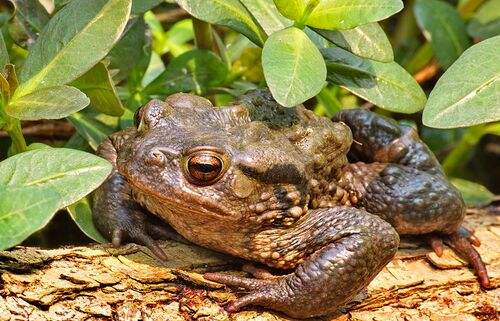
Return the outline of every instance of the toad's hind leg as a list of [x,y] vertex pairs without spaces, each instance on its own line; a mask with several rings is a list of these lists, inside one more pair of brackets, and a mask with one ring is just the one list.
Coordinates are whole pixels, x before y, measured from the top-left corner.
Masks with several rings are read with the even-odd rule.
[[138,203],[133,200],[131,188],[122,175],[119,174],[116,169],[116,150],[112,139],[108,139],[99,147],[98,154],[112,163],[113,167],[113,172],[108,178],[93,194],[93,221],[99,231],[109,240],[111,240],[114,246],[119,246],[125,241],[133,241],[148,247],[157,257],[163,260],[167,260],[167,256],[155,240],[158,239],[171,239],[178,240],[183,238],[179,235],[170,227],[155,217],[147,213]]
[[[303,254],[300,260],[295,257],[297,263],[302,261],[291,274],[263,279],[244,278],[222,273],[207,273],[204,278],[228,285],[245,289],[250,292],[228,305],[228,311],[236,311],[248,305],[257,305],[281,311],[293,317],[304,318],[322,315],[335,311],[350,300],[369,284],[369,283],[393,257],[397,250],[399,238],[395,230],[385,221],[360,209],[349,207],[334,207],[312,210],[307,217],[292,228],[267,230],[257,235],[256,241],[272,240],[268,246],[282,258],[292,258],[296,254]],[[280,259],[274,261],[269,261],[262,262],[274,266]]]
[[357,206],[365,208],[369,212],[380,216],[393,225],[399,234],[423,234],[434,233],[431,239],[431,245],[438,255],[442,253],[442,243],[436,238],[437,234],[469,261],[474,268],[483,287],[489,287],[490,282],[484,264],[479,255],[472,245],[479,245],[478,239],[461,227],[465,213],[465,206],[460,193],[446,178],[438,161],[426,145],[422,142],[413,128],[399,125],[393,120],[362,109],[343,110],[336,116],[336,120],[345,122],[352,130],[354,140],[360,144],[353,144],[349,157],[360,162],[347,165],[344,169],[339,184],[351,193],[355,194],[358,201]]

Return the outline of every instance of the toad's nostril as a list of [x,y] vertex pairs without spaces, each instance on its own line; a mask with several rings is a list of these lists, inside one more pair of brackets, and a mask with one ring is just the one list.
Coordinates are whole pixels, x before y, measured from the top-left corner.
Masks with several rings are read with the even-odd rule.
[[150,151],[148,157],[148,162],[155,165],[160,166],[164,165],[165,163],[166,158],[163,152],[158,149],[154,149]]

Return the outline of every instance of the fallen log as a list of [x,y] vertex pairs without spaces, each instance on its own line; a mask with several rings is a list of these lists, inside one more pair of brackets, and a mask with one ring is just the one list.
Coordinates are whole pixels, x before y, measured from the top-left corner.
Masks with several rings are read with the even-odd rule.
[[[287,320],[287,316],[261,309],[251,309],[229,315],[223,308],[224,304],[238,296],[238,291],[230,290],[219,284],[204,280],[201,273],[208,271],[225,271],[242,274],[240,260],[199,247],[169,241],[162,244],[170,259],[167,263],[158,262],[147,249],[136,245],[128,245],[117,249],[106,245],[96,245],[45,250],[36,248],[19,247],[0,253],[0,321],[15,320],[46,321],[77,320],[170,320],[174,321],[191,320],[252,320],[256,321]],[[482,211],[475,211],[467,216],[466,225],[474,229],[483,243],[478,250],[486,263],[491,279],[492,289],[484,290],[479,287],[474,274],[461,259],[447,248],[442,258],[433,255],[422,240],[404,239],[396,257],[354,301],[335,315],[324,317],[320,320],[350,321],[391,321],[500,320],[500,216]]]

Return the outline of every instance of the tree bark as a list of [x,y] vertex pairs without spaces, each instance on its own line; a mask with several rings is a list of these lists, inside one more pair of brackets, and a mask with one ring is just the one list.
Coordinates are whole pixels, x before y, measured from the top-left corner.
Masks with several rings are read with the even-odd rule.
[[[147,249],[132,244],[117,249],[104,245],[97,245],[46,250],[20,247],[0,253],[0,321],[15,320],[45,321],[74,320],[170,320],[174,321],[191,320],[253,320],[257,321],[286,320],[286,316],[260,309],[248,310],[230,315],[223,309],[224,304],[240,294],[236,291],[232,291],[218,284],[204,280],[200,273],[207,271],[228,271],[240,274],[241,261],[200,247],[173,242],[165,242],[163,246],[171,261],[165,264],[158,262]],[[474,228],[483,245],[478,249],[487,265],[493,288],[487,291],[480,289],[473,273],[449,248],[441,259],[430,253],[430,249],[420,240],[404,239],[396,257],[355,301],[336,315],[324,317],[317,320],[354,321],[392,321],[499,320],[500,300],[500,217],[491,213],[476,211],[466,217],[466,226]]]

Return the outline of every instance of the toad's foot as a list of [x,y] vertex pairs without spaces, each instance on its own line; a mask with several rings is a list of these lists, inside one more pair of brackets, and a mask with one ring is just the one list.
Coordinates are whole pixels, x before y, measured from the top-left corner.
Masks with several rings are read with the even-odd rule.
[[487,271],[485,265],[476,249],[473,247],[481,245],[479,239],[470,231],[463,227],[461,227],[457,232],[449,235],[445,240],[456,252],[467,260],[471,264],[477,275],[478,280],[482,287],[486,289],[490,288],[490,282]]
[[221,273],[206,273],[204,276],[206,279],[233,287],[242,288],[250,292],[248,294],[230,303],[225,307],[228,312],[236,312],[246,306],[252,305],[271,306],[275,304],[279,301],[286,304],[287,301],[291,301],[290,294],[285,289],[287,288],[284,277],[273,277],[273,279],[256,279],[240,277]]
[[430,236],[429,241],[431,247],[437,256],[441,257],[443,253],[443,240],[453,248],[456,252],[470,263],[475,271],[479,282],[483,288],[490,289],[490,282],[485,265],[474,246],[479,247],[481,244],[480,240],[474,235],[472,231],[464,227],[460,227],[458,232],[445,236],[435,235],[436,234]]

